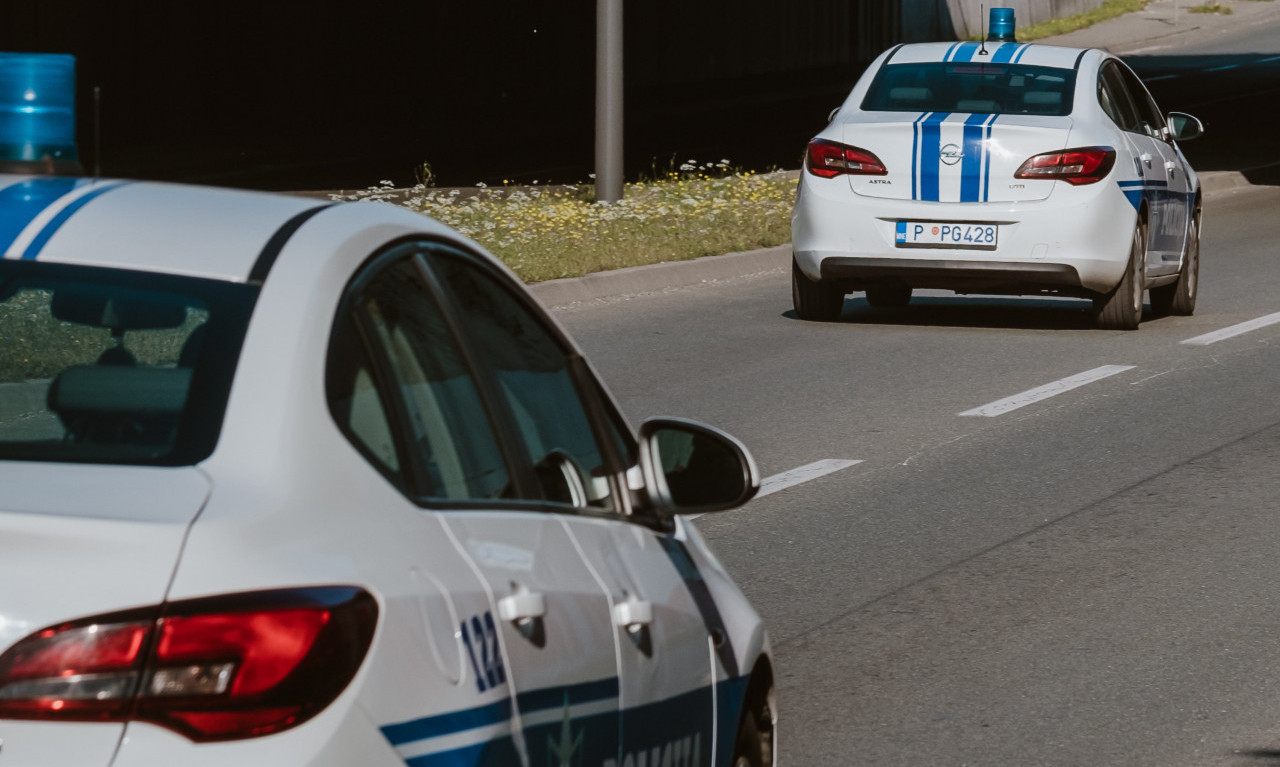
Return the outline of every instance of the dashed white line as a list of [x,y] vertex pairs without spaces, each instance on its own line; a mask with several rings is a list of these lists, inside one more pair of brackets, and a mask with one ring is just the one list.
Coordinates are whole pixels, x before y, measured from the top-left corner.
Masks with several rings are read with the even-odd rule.
[[994,417],[1102,379],[1133,369],[1133,365],[1106,365],[1041,386],[958,414],[962,416],[975,416]]
[[1207,345],[1275,324],[1280,322],[1280,313],[1273,313],[1262,317],[1205,334],[1184,340],[1180,343],[1187,345]]
[[862,462],[861,460],[829,459],[824,459],[766,478],[761,483],[760,489],[755,497],[759,498],[779,491],[844,469]]

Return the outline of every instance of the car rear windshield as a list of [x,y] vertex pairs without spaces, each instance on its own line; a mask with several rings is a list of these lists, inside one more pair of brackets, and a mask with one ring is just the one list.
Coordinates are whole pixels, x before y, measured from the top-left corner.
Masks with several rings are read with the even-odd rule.
[[986,64],[978,62],[932,62],[887,65],[877,74],[862,104],[863,111],[967,113],[1063,116],[1071,113],[1075,78],[1075,70],[1014,64]]
[[0,459],[120,464],[183,465],[196,463],[211,453],[216,441],[234,368],[257,289],[250,286],[140,272],[15,261],[0,261],[0,422]]

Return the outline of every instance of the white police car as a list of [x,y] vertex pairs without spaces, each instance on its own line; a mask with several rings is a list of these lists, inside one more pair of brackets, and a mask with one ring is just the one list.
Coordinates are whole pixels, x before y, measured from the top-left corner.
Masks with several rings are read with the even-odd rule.
[[634,435],[578,350],[503,266],[448,228],[402,208],[166,184],[7,175],[0,185],[0,613],[0,765],[578,765],[772,765],[774,710],[770,648],[761,621],[682,513],[725,509],[747,502],[758,486],[757,470],[740,444],[709,427],[674,419],[649,420]]
[[986,294],[1052,294],[1092,299],[1097,327],[1133,330],[1142,318],[1144,290],[1149,290],[1153,314],[1191,314],[1196,303],[1201,199],[1198,179],[1175,142],[1200,136],[1203,126],[1189,114],[1162,114],[1141,82],[1124,63],[1106,51],[1014,43],[1012,10],[992,9],[992,40],[976,42],[899,45],[881,54],[864,73],[826,128],[809,143],[793,216],[793,304],[801,319],[838,319],[846,293],[863,290],[871,306],[905,306],[916,287]]

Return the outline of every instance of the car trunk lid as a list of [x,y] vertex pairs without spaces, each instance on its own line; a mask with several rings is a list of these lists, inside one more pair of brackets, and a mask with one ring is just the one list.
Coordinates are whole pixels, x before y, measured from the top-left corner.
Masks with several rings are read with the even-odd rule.
[[849,176],[856,194],[877,198],[952,203],[999,203],[1047,199],[1053,188],[1053,180],[1017,179],[1013,176],[1024,161],[1035,155],[1067,148],[1073,123],[1070,117],[982,113],[918,113],[878,112],[860,114],[857,120],[843,124],[841,142],[873,152],[886,165],[887,176]]

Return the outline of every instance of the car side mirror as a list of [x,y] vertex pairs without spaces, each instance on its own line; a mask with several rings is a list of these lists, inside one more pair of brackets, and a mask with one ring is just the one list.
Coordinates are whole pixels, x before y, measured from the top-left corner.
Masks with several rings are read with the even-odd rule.
[[737,508],[751,499],[759,489],[759,474],[754,461],[745,446],[725,432],[694,421],[674,418],[654,418],[645,421],[639,428],[640,465],[649,499],[656,511],[678,514],[703,513]]
[[1179,141],[1188,141],[1202,136],[1204,132],[1204,127],[1200,120],[1191,115],[1179,112],[1170,112],[1167,117],[1167,122],[1172,139]]

